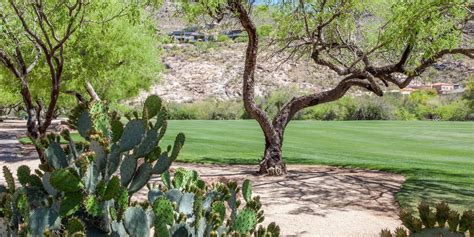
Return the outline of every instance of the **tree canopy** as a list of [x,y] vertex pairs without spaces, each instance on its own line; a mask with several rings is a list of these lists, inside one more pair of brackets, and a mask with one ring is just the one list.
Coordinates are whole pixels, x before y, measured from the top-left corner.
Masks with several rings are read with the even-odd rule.
[[[255,22],[255,2],[238,0],[209,0],[195,1],[183,0],[182,8],[192,16],[204,14],[218,21],[230,16],[238,20],[247,33],[248,39],[243,76],[243,99],[246,112],[259,123],[265,137],[265,147],[264,156],[260,164],[260,173],[281,174],[287,171],[282,159],[282,147],[285,128],[298,111],[342,98],[350,89],[355,88],[371,92],[379,96],[383,96],[385,87],[392,85],[401,88],[408,86],[411,81],[444,56],[456,54],[474,58],[474,50],[471,36],[467,34],[467,23],[474,18],[472,1],[462,0],[434,0],[430,1],[416,0],[312,0],[286,1],[267,1],[266,6],[271,12],[274,28],[269,34],[272,41],[280,46],[277,53],[283,53],[288,56],[282,63],[295,58],[303,58],[330,69],[339,75],[340,81],[330,90],[294,97],[281,107],[278,113],[272,118],[255,102],[255,73],[260,40]],[[261,12],[265,7],[259,6],[256,12]]]
[[[84,15],[84,23],[77,26],[76,32],[69,37],[63,49],[65,62],[62,77],[61,91],[76,91],[83,94],[85,82],[90,81],[100,96],[114,102],[137,95],[140,89],[146,89],[156,81],[161,68],[159,57],[160,50],[153,22],[145,10],[133,7],[121,1],[107,0],[88,2]],[[34,68],[29,75],[30,90],[35,100],[39,99],[45,102],[49,101],[51,83],[48,79],[50,71],[48,65],[43,57],[38,56],[40,50],[35,48],[35,44],[30,43],[29,36],[23,32],[20,21],[12,13],[13,9],[8,5],[7,1],[2,1],[1,5],[5,23],[0,29],[0,44],[7,53],[14,54],[16,45],[7,34],[15,34],[22,46],[21,52],[26,61],[33,61],[36,56],[38,58]],[[19,85],[13,75],[4,67],[0,67],[0,82],[3,86],[2,90],[12,95],[18,93]],[[45,1],[46,5],[45,14],[47,14],[56,31],[61,31],[65,30],[64,13],[51,11],[55,1]],[[59,100],[59,105],[65,106],[74,103],[75,98],[62,93]],[[36,19],[26,19],[32,25]],[[55,32],[57,36],[62,32]]]

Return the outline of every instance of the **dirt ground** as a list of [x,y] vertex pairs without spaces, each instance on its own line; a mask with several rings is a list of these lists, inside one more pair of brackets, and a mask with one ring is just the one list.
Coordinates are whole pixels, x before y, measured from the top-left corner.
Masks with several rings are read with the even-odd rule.
[[[395,194],[400,188],[404,180],[403,176],[384,172],[355,169],[347,169],[323,166],[292,165],[288,167],[289,171],[288,175],[284,177],[264,177],[255,175],[256,166],[244,165],[213,165],[174,163],[173,168],[181,167],[197,170],[203,179],[208,182],[215,181],[222,177],[241,182],[245,179],[251,179],[253,186],[254,195],[260,195],[265,213],[265,224],[276,222],[280,227],[282,236],[347,237],[366,237],[377,236],[383,228],[394,229],[402,224],[397,218],[398,208],[395,199]],[[8,166],[12,171],[16,171],[17,167],[25,164],[31,167],[36,167],[40,162],[32,154],[32,149],[23,147],[17,142],[16,137],[24,133],[24,121],[8,121],[0,124],[0,166]],[[3,174],[0,174],[0,182],[4,182]],[[140,194],[145,196],[146,190],[141,190]],[[152,182],[159,181],[157,177]]]

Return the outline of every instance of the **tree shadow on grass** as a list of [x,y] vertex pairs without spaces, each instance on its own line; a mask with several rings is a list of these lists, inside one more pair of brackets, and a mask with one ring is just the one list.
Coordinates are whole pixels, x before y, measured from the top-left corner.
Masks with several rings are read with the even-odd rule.
[[406,175],[407,179],[397,196],[402,206],[415,207],[419,201],[424,200],[433,204],[437,202],[444,201],[458,209],[474,209],[474,175],[466,174],[452,173],[440,170],[435,170],[415,168],[403,170],[400,172]]

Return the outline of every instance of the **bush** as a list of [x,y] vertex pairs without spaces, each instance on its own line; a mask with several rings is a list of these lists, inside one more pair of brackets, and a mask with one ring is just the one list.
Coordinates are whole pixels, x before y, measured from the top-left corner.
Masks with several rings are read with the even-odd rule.
[[[433,91],[430,90],[426,91],[417,91],[408,96],[387,93],[384,97],[366,96],[353,97],[347,96],[333,102],[317,105],[298,112],[293,119],[334,120],[424,120],[444,120],[455,121],[474,120],[474,112],[469,107],[469,100],[458,97],[440,97]],[[169,106],[171,119],[192,119],[217,120],[250,119],[251,117],[245,112],[242,102],[238,100],[225,101],[213,100],[207,100],[198,102],[180,104],[172,102]],[[257,103],[270,117],[274,117],[283,106],[292,98],[300,95],[297,88],[288,88],[284,90],[277,90],[264,97],[255,98]]]
[[349,120],[352,114],[356,107],[354,99],[350,97],[343,97],[342,99],[329,103],[321,104],[305,110],[302,117],[303,119],[326,120]]
[[[252,197],[250,182],[245,180],[241,190],[235,182],[206,185],[195,172],[178,169],[172,176],[169,169],[184,144],[184,134],[178,134],[173,146],[162,150],[158,145],[166,130],[166,113],[161,104],[161,100],[156,96],[147,97],[142,114],[135,112],[130,116],[126,116],[128,121],[124,127],[117,113],[109,111],[107,105],[99,101],[80,105],[71,112],[70,121],[75,127],[86,142],[77,144],[72,140],[68,131],[64,131],[60,134],[68,143],[67,148],[60,147],[60,135],[52,133],[42,140],[34,142],[44,149],[47,161],[32,172],[28,166],[18,167],[17,177],[21,187],[17,188],[11,171],[4,165],[3,170],[7,186],[0,185],[0,217],[8,224],[9,235],[18,236],[149,236],[152,226],[156,236],[187,236],[191,235],[208,236],[234,235],[279,236],[279,228],[273,223],[266,228],[256,226],[264,220],[259,197]],[[146,184],[148,188],[148,199],[141,201],[133,195],[142,189]],[[161,175],[163,185],[151,185],[150,181],[153,175]],[[245,199],[245,206],[241,207],[240,195]],[[231,215],[226,215],[227,210],[231,211]]]
[[449,104],[444,105],[437,108],[436,114],[438,114],[442,120],[451,121],[463,121],[468,119],[469,115],[469,108],[467,104],[463,101],[456,101]]
[[394,115],[397,120],[416,120],[416,116],[408,111],[406,108],[402,107],[396,110]]
[[262,25],[257,28],[257,32],[259,36],[259,37],[263,38],[261,37],[266,37],[270,36],[272,32],[274,27],[272,25],[268,25],[269,24],[265,25]]
[[169,118],[177,120],[190,120],[194,119],[203,120],[232,120],[241,119],[244,112],[243,106],[241,102],[235,101],[206,100],[192,103],[171,103],[168,105],[169,109]]
[[394,110],[393,106],[386,103],[385,104],[383,100],[379,100],[371,98],[363,98],[358,104],[356,109],[350,115],[350,120],[390,120],[394,118],[393,112]]
[[232,42],[232,38],[231,40],[227,35],[223,34],[218,34],[220,35],[217,35],[216,41],[219,42],[227,43],[228,42]]

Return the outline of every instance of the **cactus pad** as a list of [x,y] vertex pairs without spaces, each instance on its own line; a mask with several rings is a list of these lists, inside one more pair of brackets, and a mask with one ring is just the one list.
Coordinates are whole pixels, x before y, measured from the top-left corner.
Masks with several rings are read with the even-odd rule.
[[64,151],[58,143],[54,142],[52,144],[51,142],[45,152],[48,162],[48,164],[57,169],[64,168],[68,166],[66,155]]
[[247,209],[243,209],[243,210],[239,212],[237,216],[234,224],[233,227],[234,230],[241,234],[245,234],[249,233],[253,230],[254,230],[257,224],[257,218],[256,214],[253,210]]
[[146,99],[144,103],[143,114],[144,119],[149,119],[157,115],[161,108],[162,101],[161,100],[158,96],[154,95],[151,95]]
[[81,182],[80,178],[70,170],[68,169],[59,169],[61,170],[56,170],[51,174],[50,181],[51,185],[58,190],[66,192],[74,192],[79,191],[82,185]]
[[159,197],[161,198],[156,199],[153,205],[153,210],[155,214],[155,223],[163,223],[168,225],[172,225],[174,222],[174,209],[172,203],[164,197]]
[[129,187],[129,192],[133,193],[136,192],[146,185],[150,179],[150,178],[152,174],[152,168],[151,164],[147,163],[143,163],[138,169]]
[[17,172],[18,181],[19,181],[21,185],[25,186],[29,183],[30,177],[30,173],[31,171],[29,167],[25,165],[21,165],[23,166],[18,167]]
[[140,143],[145,133],[145,130],[146,124],[144,120],[133,120],[129,122],[128,122],[124,129],[124,130],[119,142],[120,150],[123,151],[131,150],[134,147]]
[[147,219],[147,216],[144,210],[140,207],[130,207],[125,211],[124,216],[123,222],[126,230],[129,234],[131,236],[141,237],[145,237],[149,236],[149,231]]
[[243,182],[242,187],[242,193],[245,200],[247,202],[251,201],[252,197],[252,187],[250,181],[250,180],[247,179]]

